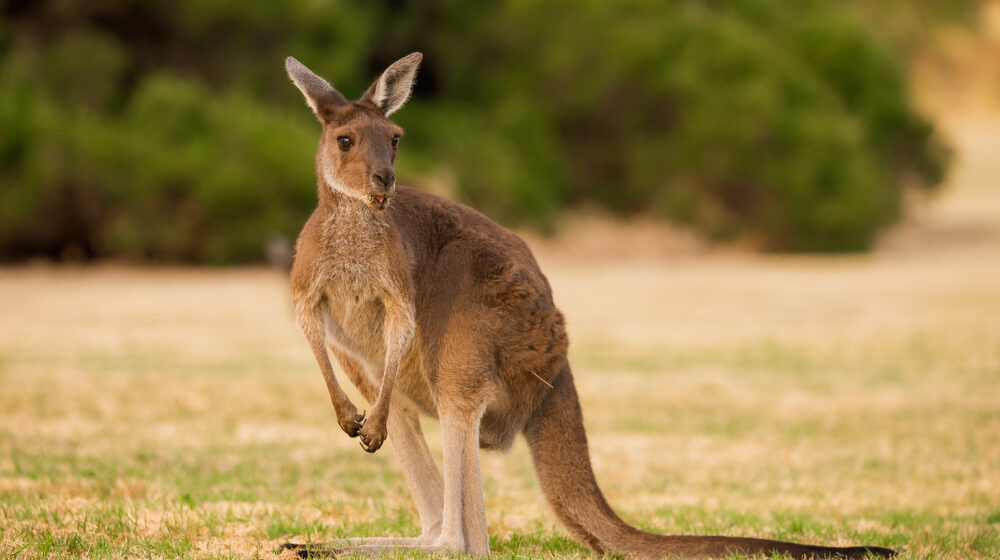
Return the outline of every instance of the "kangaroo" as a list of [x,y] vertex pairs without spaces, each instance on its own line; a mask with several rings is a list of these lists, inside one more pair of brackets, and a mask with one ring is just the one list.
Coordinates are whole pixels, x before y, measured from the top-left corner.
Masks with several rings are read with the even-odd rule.
[[[414,52],[390,65],[357,101],[351,101],[291,56],[286,61],[287,73],[323,126],[316,156],[318,204],[298,238],[290,282],[296,317],[323,374],[340,427],[372,454],[390,437],[420,518],[421,535],[409,538],[351,538],[327,544],[284,544],[303,556],[353,554],[374,556],[397,548],[485,556],[490,554],[478,450],[508,450],[519,433],[527,439],[541,488],[553,510],[573,537],[597,553],[643,558],[706,558],[734,554],[785,554],[798,558],[892,556],[893,550],[874,547],[832,548],[750,538],[714,536],[667,536],[641,531],[625,523],[610,507],[594,479],[581,410],[567,354],[568,342],[563,316],[554,304],[551,288],[527,246],[518,236],[469,207],[421,191],[395,186],[395,161],[403,130],[388,118],[408,100],[422,55]],[[420,414],[440,420],[443,440],[443,478],[430,454],[419,423]],[[330,355],[372,406],[367,415],[359,413],[334,376]]]

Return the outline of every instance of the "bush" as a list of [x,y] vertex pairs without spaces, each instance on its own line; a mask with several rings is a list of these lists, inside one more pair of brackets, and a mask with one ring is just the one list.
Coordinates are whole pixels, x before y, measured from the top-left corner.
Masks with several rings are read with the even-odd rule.
[[[623,215],[645,212],[690,224],[713,238],[753,236],[770,249],[835,251],[867,249],[878,230],[899,217],[901,192],[909,184],[930,188],[942,181],[947,158],[930,125],[910,109],[899,67],[849,14],[832,2],[802,2],[792,11],[774,1],[745,0],[721,3],[707,2],[656,3],[548,2],[545,7],[500,5],[476,16],[492,24],[431,34],[447,36],[432,59],[449,61],[441,72],[460,97],[440,101],[474,105],[505,139],[482,134],[462,138],[464,152],[443,150],[437,157],[455,160],[461,194],[508,221],[548,221],[558,208],[594,202]],[[461,173],[469,152],[506,153],[519,152],[520,165],[512,171],[506,158],[479,158],[470,174]],[[524,205],[526,197],[509,195],[524,189],[546,190],[545,204]],[[461,59],[448,59],[446,51],[453,44],[467,45]],[[553,149],[540,164],[538,145]],[[524,117],[507,131],[511,113]]]
[[597,204],[623,216],[646,213],[686,223],[714,238],[751,237],[769,249],[837,251],[866,249],[880,229],[898,219],[903,189],[935,187],[943,179],[948,158],[929,123],[912,112],[899,66],[842,4],[829,0],[805,0],[792,11],[776,0],[495,3],[470,5],[445,0],[395,8],[373,4],[299,2],[247,4],[233,1],[154,4],[123,0],[110,4],[11,3],[5,9],[0,48],[0,259],[73,255],[181,262],[233,263],[260,260],[263,237],[274,232],[293,237],[316,202],[312,160],[319,128],[281,72],[284,55],[295,54],[350,96],[358,96],[381,68],[404,53],[422,49],[426,55],[415,98],[397,120],[409,130],[400,164],[400,175],[443,174],[454,178],[455,195],[505,223],[548,228],[563,208]]

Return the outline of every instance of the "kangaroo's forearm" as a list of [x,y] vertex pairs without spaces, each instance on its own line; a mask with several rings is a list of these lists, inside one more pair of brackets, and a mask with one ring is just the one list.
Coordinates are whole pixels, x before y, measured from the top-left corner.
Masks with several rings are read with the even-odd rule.
[[402,359],[413,337],[415,326],[412,304],[393,305],[394,302],[386,302],[385,342],[386,355],[381,383],[373,406],[359,434],[362,448],[369,452],[374,452],[381,446],[387,434],[387,421],[392,390]]
[[305,335],[323,376],[326,386],[340,426],[351,437],[357,436],[362,424],[362,417],[357,414],[357,409],[338,382],[327,351],[323,324],[319,317],[307,312],[298,315],[298,320],[300,327]]
[[332,365],[323,342],[310,340],[310,345],[321,371],[333,405],[338,410],[346,404],[350,404],[350,401],[343,389],[336,378]]

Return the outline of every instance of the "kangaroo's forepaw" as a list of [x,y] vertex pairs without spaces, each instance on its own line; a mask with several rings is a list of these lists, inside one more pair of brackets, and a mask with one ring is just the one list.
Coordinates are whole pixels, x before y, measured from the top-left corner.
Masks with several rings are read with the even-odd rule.
[[365,418],[364,413],[358,414],[356,407],[350,405],[349,409],[344,411],[342,415],[338,410],[338,424],[347,435],[353,438],[358,436],[361,429],[365,423]]
[[366,452],[373,453],[377,451],[382,445],[387,437],[386,424],[384,419],[368,418],[363,424],[358,435],[361,446]]

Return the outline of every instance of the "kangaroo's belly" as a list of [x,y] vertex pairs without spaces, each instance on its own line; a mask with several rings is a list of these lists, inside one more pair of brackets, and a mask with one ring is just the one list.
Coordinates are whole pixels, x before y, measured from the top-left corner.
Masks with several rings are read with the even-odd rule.
[[360,362],[368,368],[382,365],[385,353],[384,327],[385,319],[385,309],[380,298],[364,297],[360,294],[344,296],[339,294],[327,294],[324,312],[324,321],[327,343]]
[[[345,371],[354,385],[369,401],[373,401],[380,386],[384,371],[386,351],[385,330],[385,309],[381,299],[356,295],[334,299],[330,293],[326,299],[325,320],[326,338],[328,344],[356,361],[360,367],[360,372]],[[436,400],[433,396],[424,367],[420,341],[420,331],[419,327],[401,361],[394,386],[391,402],[409,407],[429,416],[436,417]]]

